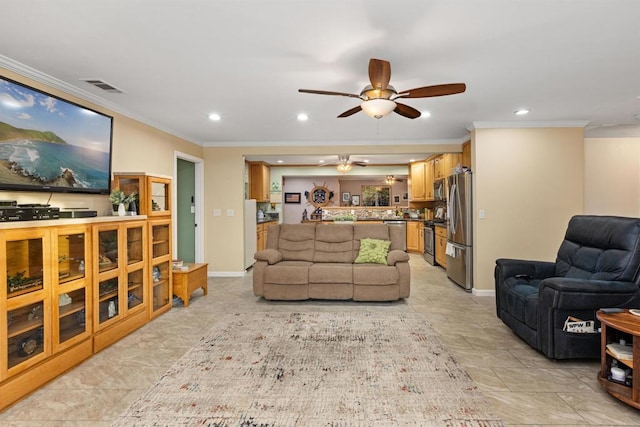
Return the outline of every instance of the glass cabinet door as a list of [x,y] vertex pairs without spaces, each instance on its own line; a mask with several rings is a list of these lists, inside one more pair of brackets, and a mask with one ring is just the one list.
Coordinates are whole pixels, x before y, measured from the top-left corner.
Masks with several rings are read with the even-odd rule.
[[153,286],[152,284],[153,292],[153,311],[156,311],[166,306],[170,303],[171,294],[170,285],[170,280],[169,276],[171,273],[170,262],[166,261],[153,266]]
[[118,268],[118,229],[98,231],[98,262],[99,272],[102,273],[106,271],[113,270]]
[[52,231],[55,245],[54,249],[57,262],[54,274],[53,299],[54,328],[57,328],[57,332],[54,336],[54,352],[66,343],[70,345],[77,341],[72,338],[83,338],[89,334],[91,328],[87,326],[89,315],[87,308],[88,295],[87,290],[90,280],[91,263],[86,264],[90,259],[88,243],[88,228],[84,226],[70,226],[56,229]]
[[50,235],[47,231],[33,229],[26,231],[3,231],[0,235],[0,279],[4,284],[0,296],[0,306],[2,311],[0,318],[4,320],[0,326],[0,380],[22,371],[51,355],[51,343],[50,339],[51,329],[50,274],[47,270],[52,263]]
[[117,276],[106,280],[100,280],[98,288],[98,319],[99,325],[119,316],[119,280]]
[[126,229],[127,243],[127,311],[143,306],[146,302],[145,281],[146,266],[144,262],[144,256],[146,237],[146,223],[129,224]]
[[8,368],[10,369],[44,352],[44,328],[45,308],[43,300],[35,303],[30,304],[8,311],[7,316],[8,332],[7,336],[8,340],[7,344],[8,354]]
[[170,215],[171,208],[170,179],[155,177],[148,177],[148,187],[150,190],[150,198],[151,208],[147,215],[153,216],[162,215]]
[[152,225],[152,258],[156,258],[164,256],[170,254],[170,231],[169,223],[165,223],[163,224],[156,224]]
[[6,251],[7,293],[7,298],[13,298],[22,295],[43,290],[43,275],[43,238],[33,238],[29,239],[9,241],[6,244]]

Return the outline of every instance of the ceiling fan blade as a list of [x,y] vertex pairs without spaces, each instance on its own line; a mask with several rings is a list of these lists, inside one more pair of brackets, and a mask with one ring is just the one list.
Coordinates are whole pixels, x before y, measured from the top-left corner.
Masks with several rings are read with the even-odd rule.
[[351,164],[356,166],[365,167],[368,165],[366,162],[362,162],[354,161],[355,162],[351,162]]
[[371,85],[373,89],[384,90],[386,89],[389,83],[391,73],[390,64],[388,61],[377,59],[371,58],[369,64],[369,77]]
[[348,117],[362,110],[361,106],[357,106],[353,108],[349,110],[348,110],[337,116],[339,118],[343,118]]
[[396,98],[419,98],[443,96],[465,92],[467,86],[463,83],[454,83],[452,84],[446,84],[429,86],[417,88],[400,92]]
[[421,112],[410,106],[396,102],[396,108],[393,110],[398,114],[411,119],[414,119],[421,116]]
[[308,93],[313,94],[328,95],[343,96],[356,98],[360,99],[359,95],[341,92],[329,91],[318,90],[304,89],[297,90],[301,93]]

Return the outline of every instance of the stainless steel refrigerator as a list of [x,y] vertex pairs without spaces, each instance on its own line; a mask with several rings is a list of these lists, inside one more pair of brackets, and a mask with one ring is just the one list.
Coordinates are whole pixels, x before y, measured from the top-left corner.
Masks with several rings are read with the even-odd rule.
[[472,190],[472,175],[469,170],[462,173],[452,175],[447,178],[448,198],[447,202],[448,208],[447,244],[446,251],[446,265],[447,276],[453,281],[469,292],[472,288],[473,282],[472,260]]

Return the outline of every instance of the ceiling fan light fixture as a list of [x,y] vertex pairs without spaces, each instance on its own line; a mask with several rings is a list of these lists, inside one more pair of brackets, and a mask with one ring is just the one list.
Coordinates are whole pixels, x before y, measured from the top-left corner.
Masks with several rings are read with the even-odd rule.
[[337,171],[341,173],[345,173],[349,172],[352,168],[352,167],[350,164],[346,163],[342,163],[338,165],[337,166]]
[[388,99],[372,99],[361,102],[361,107],[364,112],[371,117],[379,119],[387,115],[393,111],[396,107],[396,103]]

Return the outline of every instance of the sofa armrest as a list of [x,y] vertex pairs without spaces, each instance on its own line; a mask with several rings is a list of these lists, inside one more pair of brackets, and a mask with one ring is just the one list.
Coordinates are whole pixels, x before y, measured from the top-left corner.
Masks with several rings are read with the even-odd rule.
[[539,297],[545,308],[572,309],[596,309],[604,307],[617,307],[629,302],[630,298],[635,298],[639,291],[638,285],[632,282],[576,279],[578,278],[551,277],[540,282]]
[[387,265],[392,266],[399,262],[408,262],[410,259],[410,255],[405,252],[401,250],[390,250],[387,256]]
[[283,257],[281,253],[274,249],[266,249],[259,251],[254,254],[254,258],[258,261],[265,261],[269,264],[275,264],[281,261]]

